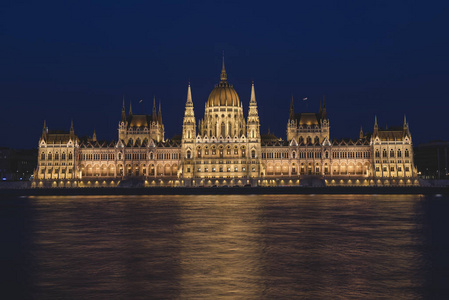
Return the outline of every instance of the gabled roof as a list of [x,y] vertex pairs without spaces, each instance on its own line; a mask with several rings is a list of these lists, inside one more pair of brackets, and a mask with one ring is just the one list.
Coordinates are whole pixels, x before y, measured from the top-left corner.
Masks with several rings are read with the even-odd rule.
[[149,126],[153,121],[156,122],[157,122],[157,120],[153,120],[152,115],[136,115],[132,114],[134,115],[130,115],[127,117],[128,127],[138,127],[136,128],[145,127],[149,127]]
[[168,139],[166,141],[162,142],[160,142],[156,143],[156,146],[159,147],[167,148],[180,147],[181,145],[181,141],[176,140],[172,140]]

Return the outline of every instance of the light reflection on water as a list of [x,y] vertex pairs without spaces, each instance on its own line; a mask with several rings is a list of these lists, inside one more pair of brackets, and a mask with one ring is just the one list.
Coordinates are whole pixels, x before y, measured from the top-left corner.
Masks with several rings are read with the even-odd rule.
[[16,221],[25,222],[20,243],[26,246],[21,256],[20,269],[25,280],[16,285],[25,290],[24,295],[34,298],[84,298],[88,297],[107,298],[257,299],[290,298],[362,298],[419,299],[428,295],[431,261],[427,248],[430,240],[425,205],[430,201],[423,196],[318,195],[236,196],[144,196],[32,197],[22,204],[26,211],[26,219]]

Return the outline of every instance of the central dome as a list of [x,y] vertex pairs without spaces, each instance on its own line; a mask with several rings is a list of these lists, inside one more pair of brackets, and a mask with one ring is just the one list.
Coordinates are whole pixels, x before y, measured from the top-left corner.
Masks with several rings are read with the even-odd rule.
[[239,97],[233,86],[226,82],[220,82],[212,91],[209,96],[207,103],[209,107],[216,106],[235,106],[240,107],[240,102]]
[[220,79],[221,79],[220,83],[216,85],[210,94],[207,101],[207,107],[226,106],[231,106],[240,107],[241,105],[238,94],[235,90],[232,85],[227,82],[227,75],[225,70],[224,59],[223,60],[223,65],[221,74]]

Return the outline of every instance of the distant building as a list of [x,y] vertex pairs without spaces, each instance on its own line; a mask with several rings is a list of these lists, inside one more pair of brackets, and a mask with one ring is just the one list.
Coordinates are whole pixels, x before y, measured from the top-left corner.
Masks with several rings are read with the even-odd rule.
[[254,83],[252,87],[247,118],[245,119],[243,105],[236,91],[227,80],[224,60],[219,82],[214,88],[206,101],[204,118],[195,118],[193,101],[190,84],[188,88],[181,138],[166,140],[160,104],[158,113],[154,102],[152,114],[133,114],[131,105],[127,114],[124,101],[118,128],[118,140],[111,142],[98,141],[95,134],[90,138],[77,138],[72,124],[69,132],[49,131],[45,124],[39,144],[38,164],[33,185],[37,187],[51,186],[57,187],[115,186],[129,179],[140,179],[147,186],[220,186],[251,185],[268,186],[317,184],[336,185],[418,185],[417,173],[413,160],[412,138],[405,117],[402,127],[381,130],[375,120],[372,134],[365,134],[360,129],[360,137],[354,140],[345,139],[337,140],[330,138],[330,124],[324,99],[318,113],[304,112],[296,113],[292,100],[287,126],[287,139],[283,140],[271,134],[261,135]]
[[415,161],[420,177],[427,179],[449,179],[449,166],[448,162],[449,142],[447,141],[435,141],[427,143],[420,144],[414,148],[414,155]]
[[30,178],[33,174],[36,168],[37,164],[37,149],[14,149],[2,147],[0,150],[0,180],[9,180],[30,180]]

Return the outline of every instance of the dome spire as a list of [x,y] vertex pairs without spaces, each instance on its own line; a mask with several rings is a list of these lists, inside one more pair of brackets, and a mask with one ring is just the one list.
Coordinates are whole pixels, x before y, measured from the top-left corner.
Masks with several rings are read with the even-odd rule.
[[187,98],[186,105],[193,105],[192,97],[191,93],[190,80],[188,84],[188,89]]
[[256,104],[255,90],[254,87],[254,81],[252,81],[251,95],[250,99],[250,103]]
[[224,50],[223,53],[223,57],[222,68],[221,75],[220,77],[221,81],[227,81],[227,76],[225,68],[224,54]]

